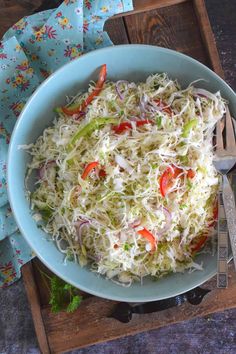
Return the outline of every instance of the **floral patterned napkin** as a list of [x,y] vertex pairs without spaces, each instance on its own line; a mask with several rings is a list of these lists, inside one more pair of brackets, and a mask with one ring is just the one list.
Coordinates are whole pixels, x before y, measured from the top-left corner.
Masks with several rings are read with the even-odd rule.
[[10,136],[17,118],[29,97],[41,82],[57,69],[66,63],[89,51],[111,45],[113,45],[107,33],[102,30],[105,22],[111,15],[132,10],[132,0],[64,0],[61,6],[54,10],[47,10],[31,16],[24,17],[8,30],[0,43],[0,165],[0,287],[8,286],[20,277],[20,267],[35,256],[19,232],[11,212],[7,197],[6,168],[7,153]]

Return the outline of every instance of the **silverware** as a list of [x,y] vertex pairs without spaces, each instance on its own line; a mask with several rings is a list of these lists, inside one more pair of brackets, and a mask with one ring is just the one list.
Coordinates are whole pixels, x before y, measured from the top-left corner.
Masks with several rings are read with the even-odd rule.
[[227,223],[224,206],[223,204],[222,185],[222,179],[221,177],[220,184],[218,195],[218,208],[217,233],[218,237],[217,260],[217,287],[220,288],[227,288],[228,286],[228,242],[229,244],[228,237],[228,232]]
[[[227,177],[228,172],[232,169],[236,162],[236,147],[233,124],[228,107],[227,106],[225,117],[226,143],[224,147],[222,132],[222,122],[218,120],[216,131],[216,140],[217,146],[214,158],[214,163],[215,167],[222,176],[218,202],[219,207],[218,228],[218,262],[217,285],[218,287],[223,288],[227,287],[228,283],[227,268],[228,246],[228,232],[230,239],[233,255],[235,268],[236,270],[236,212],[234,194]],[[225,214],[227,221],[227,223],[224,217]]]

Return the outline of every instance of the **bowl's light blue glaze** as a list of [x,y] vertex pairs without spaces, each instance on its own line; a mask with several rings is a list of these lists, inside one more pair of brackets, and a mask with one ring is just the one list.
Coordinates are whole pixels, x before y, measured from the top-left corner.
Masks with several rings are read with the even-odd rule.
[[220,78],[205,66],[189,57],[174,51],[158,47],[142,45],[123,45],[94,51],[66,65],[51,76],[40,86],[27,103],[16,124],[10,143],[8,163],[8,178],[9,198],[17,222],[22,233],[32,248],[45,265],[64,280],[89,293],[105,298],[133,302],[143,302],[167,298],[184,292],[201,284],[213,276],[216,272],[216,256],[202,255],[197,258],[198,262],[204,261],[204,270],[191,273],[173,274],[157,281],[146,279],[143,285],[136,283],[128,288],[121,287],[106,279],[93,273],[86,268],[82,268],[77,264],[69,262],[64,266],[63,255],[57,249],[55,245],[43,231],[38,228],[30,213],[29,204],[25,197],[24,178],[25,180],[26,167],[29,157],[25,151],[18,148],[19,145],[33,143],[46,127],[51,125],[54,117],[53,108],[64,103],[66,95],[72,95],[81,90],[86,90],[88,84],[91,79],[96,79],[99,66],[106,63],[108,70],[108,79],[113,80],[126,79],[134,81],[145,80],[149,74],[159,72],[167,72],[171,78],[176,78],[184,88],[192,81],[202,78],[206,80],[197,85],[213,92],[220,90],[223,97],[229,101],[232,114],[236,115],[236,96],[230,87]]

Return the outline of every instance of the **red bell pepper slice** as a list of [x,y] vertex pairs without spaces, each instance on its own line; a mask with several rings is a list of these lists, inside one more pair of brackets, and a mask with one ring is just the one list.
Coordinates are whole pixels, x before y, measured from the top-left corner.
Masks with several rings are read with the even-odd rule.
[[151,246],[151,250],[152,254],[156,249],[157,247],[156,243],[156,240],[154,236],[154,235],[145,228],[142,229],[136,232],[139,234],[143,237],[147,239],[150,242]]
[[165,197],[168,192],[172,187],[174,184],[175,179],[183,172],[183,170],[173,165],[172,165],[168,167],[167,167],[165,171],[163,173],[160,179],[160,191],[162,196]]
[[85,180],[87,177],[91,172],[94,168],[98,166],[98,162],[94,161],[94,162],[89,163],[85,168],[82,175],[81,174],[81,178]]
[[187,177],[191,179],[195,177],[196,174],[194,170],[190,169],[189,171],[188,169],[187,176]]
[[161,110],[171,116],[172,116],[173,112],[171,108],[169,107],[168,106],[164,101],[159,98],[158,98],[153,101],[157,103],[156,104],[161,108]]
[[[192,252],[196,252],[200,250],[203,247],[207,240],[208,236],[206,233],[202,235],[199,240],[192,248]],[[214,227],[216,223],[218,216],[218,198],[216,198],[214,202],[213,213],[213,221],[208,224],[208,227]]]
[[107,174],[106,173],[105,169],[103,168],[102,167],[99,171],[99,177],[101,178],[105,178]]
[[[185,170],[183,170],[179,168],[174,165],[170,165],[172,166],[167,167],[165,171],[163,173],[160,179],[160,191],[162,196],[165,197],[168,192],[172,187],[174,185],[175,179]],[[190,169],[187,173],[187,177],[192,179],[195,175],[195,171],[194,171]]]
[[205,244],[207,240],[208,236],[207,234],[203,234],[200,238],[198,242],[191,247],[191,251],[194,252],[198,252]]
[[213,217],[215,221],[218,219],[218,201],[217,199],[213,210]]
[[[124,132],[125,130],[132,129],[132,124],[129,122],[123,122],[113,128],[113,130],[114,130],[116,134],[120,134]],[[139,120],[141,121],[136,121],[135,123],[137,127],[140,127],[147,124],[151,123],[151,121],[149,120]]]
[[[202,235],[197,243],[191,248],[192,252],[196,252],[200,250],[205,244],[207,240],[208,236],[208,234],[206,233]],[[216,198],[214,202],[213,213],[213,221],[208,224],[208,227],[212,227],[215,226],[218,216],[218,198]]]
[[79,114],[81,112],[91,103],[94,98],[95,97],[99,95],[102,90],[106,77],[107,71],[106,64],[103,64],[100,71],[98,80],[96,85],[94,89],[86,99],[80,104],[76,107],[72,108],[68,107],[61,107],[62,111],[67,115],[71,116],[75,114]]
[[113,131],[114,129],[115,133],[119,134],[123,132],[128,129],[131,129],[132,127],[131,123],[127,122],[123,122],[118,125],[114,127],[113,126]]

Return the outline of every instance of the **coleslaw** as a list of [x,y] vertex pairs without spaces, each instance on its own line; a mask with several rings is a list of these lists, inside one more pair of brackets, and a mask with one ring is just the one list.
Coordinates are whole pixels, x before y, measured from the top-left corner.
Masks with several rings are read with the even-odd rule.
[[134,281],[149,275],[158,278],[171,272],[182,272],[186,269],[201,269],[201,265],[194,262],[194,257],[213,233],[217,212],[214,206],[218,187],[218,176],[213,164],[213,154],[212,135],[216,122],[221,119],[225,111],[225,104],[219,92],[214,94],[191,85],[184,89],[165,73],[150,75],[145,82],[136,83],[123,80],[116,82],[105,81],[104,71],[101,81],[101,73],[97,84],[91,82],[88,92],[78,94],[67,106],[57,109],[58,114],[54,121],[29,149],[32,159],[29,165],[27,179],[34,169],[39,173],[34,192],[29,192],[31,205],[36,221],[43,221],[41,226],[56,243],[60,251],[66,254],[66,259],[73,260],[83,266],[89,265],[92,270],[122,284],[129,285]]

